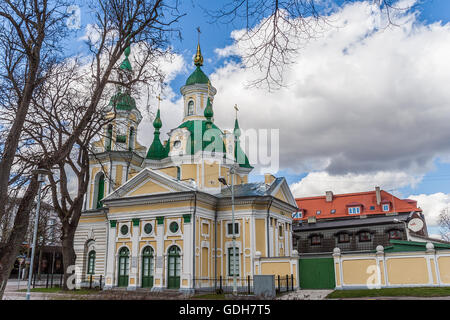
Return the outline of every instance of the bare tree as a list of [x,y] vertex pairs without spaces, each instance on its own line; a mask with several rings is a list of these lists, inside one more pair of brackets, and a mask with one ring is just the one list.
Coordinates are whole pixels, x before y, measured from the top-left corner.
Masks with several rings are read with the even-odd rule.
[[[41,87],[33,100],[33,107],[24,130],[27,139],[34,142],[33,147],[19,157],[24,161],[28,161],[35,167],[46,168],[54,207],[61,221],[62,231],[61,236],[64,268],[75,264],[75,254],[73,246],[74,235],[81,215],[83,202],[89,181],[89,159],[90,143],[94,136],[98,136],[108,123],[115,120],[115,108],[110,103],[111,94],[117,86],[130,92],[136,84],[144,84],[160,83],[163,76],[158,67],[159,58],[167,56],[169,52],[166,48],[169,37],[174,31],[170,26],[178,20],[180,16],[176,14],[170,17],[170,11],[176,8],[167,6],[164,1],[135,1],[129,0],[111,1],[99,1],[96,17],[98,36],[99,40],[95,42],[87,41],[92,54],[91,63],[81,65],[75,60],[70,60],[54,69],[54,72]],[[119,59],[123,59],[124,50],[134,42],[139,50],[134,60],[133,72],[123,72],[117,68]],[[66,273],[63,287],[67,288],[67,279],[70,275]],[[71,189],[70,182],[76,187]],[[169,13],[169,18],[164,17]]]
[[30,168],[26,166],[15,168],[12,174],[17,151],[27,144],[21,138],[23,126],[26,118],[34,91],[45,79],[53,64],[57,62],[59,50],[58,42],[66,35],[66,27],[64,22],[66,5],[64,0],[5,0],[0,2],[0,106],[1,110],[0,125],[1,132],[0,137],[0,218],[4,216],[7,209],[8,197],[12,197],[10,190],[16,190],[19,184],[26,190],[20,201],[11,232],[0,248],[0,299],[3,293],[5,286],[19,248],[24,238],[28,226],[29,216],[38,187],[36,175],[29,180]]
[[450,241],[450,212],[449,208],[445,208],[447,209],[442,210],[439,216],[438,223],[438,224],[440,228],[440,232],[443,240]]
[[[296,55],[308,41],[321,35],[327,26],[333,26],[333,22],[329,18],[330,9],[323,6],[328,2],[322,2],[315,0],[231,0],[217,10],[204,10],[210,18],[212,23],[220,23],[231,24],[236,27],[242,29],[237,35],[236,42],[237,46],[241,48],[239,54],[244,65],[257,71],[254,80],[249,82],[249,86],[263,87],[269,90],[277,89],[283,86],[283,75],[285,67],[293,63]],[[410,6],[400,7],[395,0],[373,0],[373,4],[386,16],[387,25],[396,25],[395,12],[410,10]],[[342,4],[361,1],[359,0],[347,0]]]

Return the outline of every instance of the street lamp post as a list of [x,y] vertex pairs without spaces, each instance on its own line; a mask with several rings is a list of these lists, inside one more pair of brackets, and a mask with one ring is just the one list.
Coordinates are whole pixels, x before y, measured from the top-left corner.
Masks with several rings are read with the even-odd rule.
[[30,291],[33,272],[33,268],[37,238],[38,225],[39,217],[40,206],[41,196],[41,190],[42,182],[44,181],[43,176],[37,169],[36,172],[38,172],[38,184],[39,182],[38,196],[36,210],[34,229],[33,240],[31,257],[30,266],[30,271],[28,277],[28,283],[27,287],[26,300],[30,300]]
[[233,256],[232,262],[233,280],[233,295],[237,296],[237,289],[236,268],[236,246],[235,225],[235,216],[234,195],[234,165],[233,165],[230,170],[231,178],[231,187],[227,184],[226,180],[222,177],[219,178],[219,181],[226,186],[231,189],[232,214],[232,236]]

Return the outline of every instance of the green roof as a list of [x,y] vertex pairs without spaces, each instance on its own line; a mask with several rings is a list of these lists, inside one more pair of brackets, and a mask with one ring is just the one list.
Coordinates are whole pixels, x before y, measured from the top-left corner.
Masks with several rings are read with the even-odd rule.
[[[385,247],[384,251],[387,252],[401,252],[422,251],[426,251],[426,246],[427,242],[408,241],[402,240],[397,240],[392,239],[390,242],[391,246],[389,246]],[[450,249],[450,243],[448,244],[430,241],[429,242],[433,243],[435,251],[436,250],[441,250],[446,249],[446,250]]]
[[186,81],[186,85],[201,84],[207,84],[209,81],[209,79],[201,69],[200,66],[197,66],[193,73],[190,75]]
[[[214,123],[210,123],[212,129],[216,129],[207,134],[208,129],[207,128],[208,121],[202,120],[192,120],[184,122],[177,128],[186,128],[190,133],[188,142],[187,153],[193,155],[197,152],[201,150],[203,151],[208,148],[209,151],[226,152],[225,145],[222,137],[223,133]],[[219,145],[215,144],[216,139],[219,140]]]
[[131,97],[128,93],[119,91],[110,99],[110,105],[114,107],[118,110],[128,110],[128,111],[136,108],[136,104],[135,99]]

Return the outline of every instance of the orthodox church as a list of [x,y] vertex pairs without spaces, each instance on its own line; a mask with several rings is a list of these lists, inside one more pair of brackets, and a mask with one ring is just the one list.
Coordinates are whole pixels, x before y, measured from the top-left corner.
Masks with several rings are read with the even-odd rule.
[[[266,174],[264,182],[248,183],[248,176],[253,168],[240,144],[240,131],[237,115],[233,132],[223,131],[215,125],[213,102],[217,91],[202,70],[203,60],[199,43],[194,61],[195,69],[181,89],[184,100],[184,118],[179,126],[169,131],[167,141],[161,142],[160,131],[164,122],[159,106],[153,124],[153,141],[148,149],[138,143],[138,127],[142,117],[128,88],[119,88],[110,101],[111,112],[106,115],[111,120],[104,130],[101,138],[93,143],[93,152],[90,156],[90,182],[85,199],[83,211],[75,236],[76,267],[82,283],[87,283],[92,276],[94,282],[102,281],[105,289],[123,287],[128,289],[145,288],[152,290],[176,289],[191,292],[198,288],[213,288],[219,278],[230,285],[234,276],[238,279],[238,287],[249,275],[272,274],[297,278],[298,256],[292,245],[292,213],[297,210],[297,205],[285,179]],[[129,60],[130,48],[127,48],[120,69],[121,76],[130,77],[133,71]]]

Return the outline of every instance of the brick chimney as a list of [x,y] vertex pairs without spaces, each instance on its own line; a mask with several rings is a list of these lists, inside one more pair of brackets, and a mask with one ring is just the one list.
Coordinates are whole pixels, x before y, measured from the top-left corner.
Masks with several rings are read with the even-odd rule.
[[376,195],[376,199],[377,205],[380,205],[381,203],[381,193],[380,188],[378,185],[376,188],[375,186]]
[[333,200],[333,192],[331,191],[327,191],[325,192],[326,198],[326,202],[332,202]]

